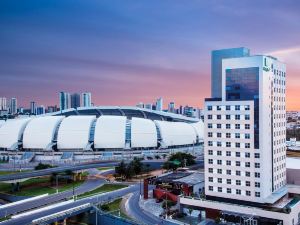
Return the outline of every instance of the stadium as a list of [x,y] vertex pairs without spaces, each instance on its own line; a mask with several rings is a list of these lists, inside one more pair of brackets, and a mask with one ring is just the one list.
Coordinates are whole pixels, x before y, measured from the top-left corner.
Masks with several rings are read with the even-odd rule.
[[15,160],[22,163],[35,161],[40,162],[52,161],[63,162],[101,160],[118,160],[131,158],[136,156],[150,159],[158,156],[161,157],[177,151],[198,153],[202,151],[203,139],[203,122],[197,119],[171,113],[157,111],[132,107],[103,107],[97,107],[70,109],[40,116],[28,117],[19,118],[5,121],[0,121],[0,153],[2,157]]

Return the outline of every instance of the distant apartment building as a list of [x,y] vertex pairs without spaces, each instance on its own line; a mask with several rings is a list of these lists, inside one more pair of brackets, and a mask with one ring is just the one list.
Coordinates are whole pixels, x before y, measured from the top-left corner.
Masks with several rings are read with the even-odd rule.
[[71,95],[71,108],[75,108],[75,109],[81,106],[80,101],[80,94],[78,93],[74,93],[72,94]]
[[45,112],[45,107],[42,105],[36,108],[36,115],[40,115],[45,114],[46,110]]
[[36,113],[36,103],[33,101],[31,101],[30,104],[30,113],[33,115],[37,114]]
[[16,114],[17,114],[17,99],[15,98],[11,98],[10,101],[9,109],[9,113],[13,115]]
[[81,107],[91,107],[92,105],[92,99],[91,94],[90,92],[86,92],[81,94],[82,101],[81,105],[83,106]]
[[161,97],[157,99],[156,104],[156,110],[159,111],[163,111],[163,101],[162,97]]
[[71,101],[70,94],[66,92],[60,92],[59,95],[60,109],[61,111],[64,110],[71,108]]
[[168,106],[168,112],[175,113],[176,113],[175,104],[175,102],[170,102]]
[[0,97],[0,110],[3,111],[7,110],[7,99],[4,97]]

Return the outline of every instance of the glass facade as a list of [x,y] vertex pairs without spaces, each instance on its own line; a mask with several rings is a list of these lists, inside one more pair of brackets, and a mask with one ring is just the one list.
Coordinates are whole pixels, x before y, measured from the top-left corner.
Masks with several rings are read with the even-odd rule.
[[259,67],[249,67],[251,68],[246,68],[226,69],[226,101],[237,101],[250,100],[254,100],[254,146],[257,150],[259,147]]
[[211,60],[211,75],[212,73],[211,80],[211,97],[214,98],[221,98],[222,96],[222,60],[228,58],[234,58],[250,56],[250,50],[246,48],[242,47],[240,48],[232,48],[228,49],[216,50],[212,51]]

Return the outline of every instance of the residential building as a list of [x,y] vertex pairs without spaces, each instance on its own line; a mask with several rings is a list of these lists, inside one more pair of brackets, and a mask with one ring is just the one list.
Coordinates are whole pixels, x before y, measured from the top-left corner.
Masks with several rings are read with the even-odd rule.
[[66,92],[60,92],[59,96],[60,104],[60,109],[61,111],[64,110],[71,108],[71,101],[70,94]]
[[91,93],[89,92],[84,92],[86,93],[82,93],[82,106],[85,107],[91,107],[92,105]]
[[156,104],[156,110],[159,111],[163,111],[163,101],[162,97],[161,97],[157,99]]
[[13,114],[17,114],[17,99],[15,98],[11,98],[10,103],[10,105],[9,110],[10,114],[15,115]]
[[36,108],[36,115],[40,115],[45,114],[45,107],[42,105]]
[[7,110],[7,99],[4,97],[0,97],[0,111],[2,111],[3,109],[3,111]]
[[30,104],[30,113],[33,115],[37,114],[36,113],[36,103],[33,101],[31,101]]
[[81,106],[80,101],[80,94],[78,93],[73,93],[71,96],[71,108],[75,108],[75,109]]
[[168,106],[168,112],[175,113],[175,103],[174,102],[170,102]]

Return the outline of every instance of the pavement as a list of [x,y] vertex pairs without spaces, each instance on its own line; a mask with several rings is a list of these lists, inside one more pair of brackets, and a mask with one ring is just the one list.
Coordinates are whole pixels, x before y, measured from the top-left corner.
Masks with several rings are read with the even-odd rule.
[[[70,198],[73,196],[73,189],[55,194],[50,195],[33,201],[27,202],[2,209],[0,209],[0,218],[2,218],[8,215],[13,215],[17,214],[21,212],[51,204]],[[101,186],[106,183],[105,179],[93,179],[93,175],[94,176],[98,174],[108,173],[110,171],[103,171],[103,173],[100,171],[96,169],[93,169],[89,170],[89,174],[90,174],[88,178],[83,184],[78,187],[74,189],[74,194],[77,195],[93,190]]]

